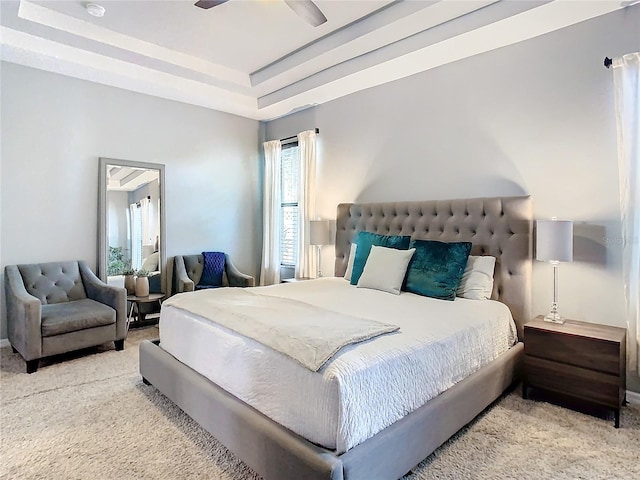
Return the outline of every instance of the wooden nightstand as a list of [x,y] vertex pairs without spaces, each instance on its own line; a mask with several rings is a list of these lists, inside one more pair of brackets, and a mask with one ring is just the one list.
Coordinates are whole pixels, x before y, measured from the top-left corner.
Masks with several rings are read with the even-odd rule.
[[620,409],[625,401],[626,389],[626,329],[590,323],[568,320],[563,324],[557,324],[544,321],[541,315],[524,325],[524,341],[525,347],[523,389],[523,398],[527,398],[527,388],[533,387],[565,395],[594,404],[605,406],[613,409],[615,413],[615,427],[619,428],[620,418]]

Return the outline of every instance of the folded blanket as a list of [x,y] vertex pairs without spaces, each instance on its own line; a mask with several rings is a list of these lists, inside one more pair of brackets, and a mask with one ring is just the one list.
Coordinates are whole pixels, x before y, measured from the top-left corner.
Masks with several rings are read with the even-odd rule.
[[206,288],[222,286],[222,281],[225,268],[225,254],[222,252],[202,252],[204,262],[203,271],[198,285]]
[[204,290],[176,295],[163,302],[163,307],[170,306],[182,309],[200,316],[258,342],[292,358],[310,370],[317,371],[344,346],[363,341],[399,330],[397,326],[329,311],[300,301],[257,294],[247,289],[225,288],[213,290]]

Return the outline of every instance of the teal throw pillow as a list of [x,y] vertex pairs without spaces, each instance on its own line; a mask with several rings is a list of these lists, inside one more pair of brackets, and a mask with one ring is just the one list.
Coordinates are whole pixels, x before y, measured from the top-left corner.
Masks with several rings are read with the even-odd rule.
[[416,294],[446,300],[454,300],[471,248],[471,242],[458,242],[446,243],[437,241],[419,240],[413,240],[409,246],[416,249],[408,268],[405,290]]
[[393,236],[381,235],[369,232],[359,232],[355,240],[357,246],[350,283],[353,285],[357,285],[364,268],[371,249],[372,245],[380,246],[402,250],[408,250],[411,236]]

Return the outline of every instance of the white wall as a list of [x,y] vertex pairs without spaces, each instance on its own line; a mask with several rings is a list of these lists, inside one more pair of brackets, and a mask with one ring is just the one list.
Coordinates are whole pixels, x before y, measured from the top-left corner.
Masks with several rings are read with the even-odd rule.
[[[345,97],[266,124],[266,140],[282,138],[310,128],[319,127],[321,159],[318,176],[318,215],[333,219],[338,202],[415,200],[532,194],[536,218],[558,217],[575,220],[575,263],[560,265],[560,307],[564,316],[594,322],[625,326],[621,263],[618,179],[612,73],[603,67],[603,58],[640,50],[640,5],[520,43]],[[533,313],[547,313],[552,297],[552,271],[549,265],[534,262]],[[323,271],[332,271],[331,249],[323,250]]]
[[[166,244],[168,257],[214,249],[228,252],[241,270],[250,274],[258,272],[261,243],[261,201],[259,194],[258,121],[2,62],[1,67],[1,113],[2,123],[0,265],[75,259],[83,259],[95,268],[97,243],[98,157],[104,157],[165,164],[166,180]],[[6,337],[5,312],[2,308],[2,338]]]

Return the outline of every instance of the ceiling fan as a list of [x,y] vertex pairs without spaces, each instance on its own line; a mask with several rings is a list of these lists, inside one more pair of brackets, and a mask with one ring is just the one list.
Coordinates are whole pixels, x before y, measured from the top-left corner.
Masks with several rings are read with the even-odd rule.
[[[312,0],[283,0],[294,12],[305,20],[310,24],[315,27],[319,26],[327,21],[327,19],[321,11]],[[229,0],[200,0],[195,3],[195,6],[205,9],[211,8],[227,2]]]

